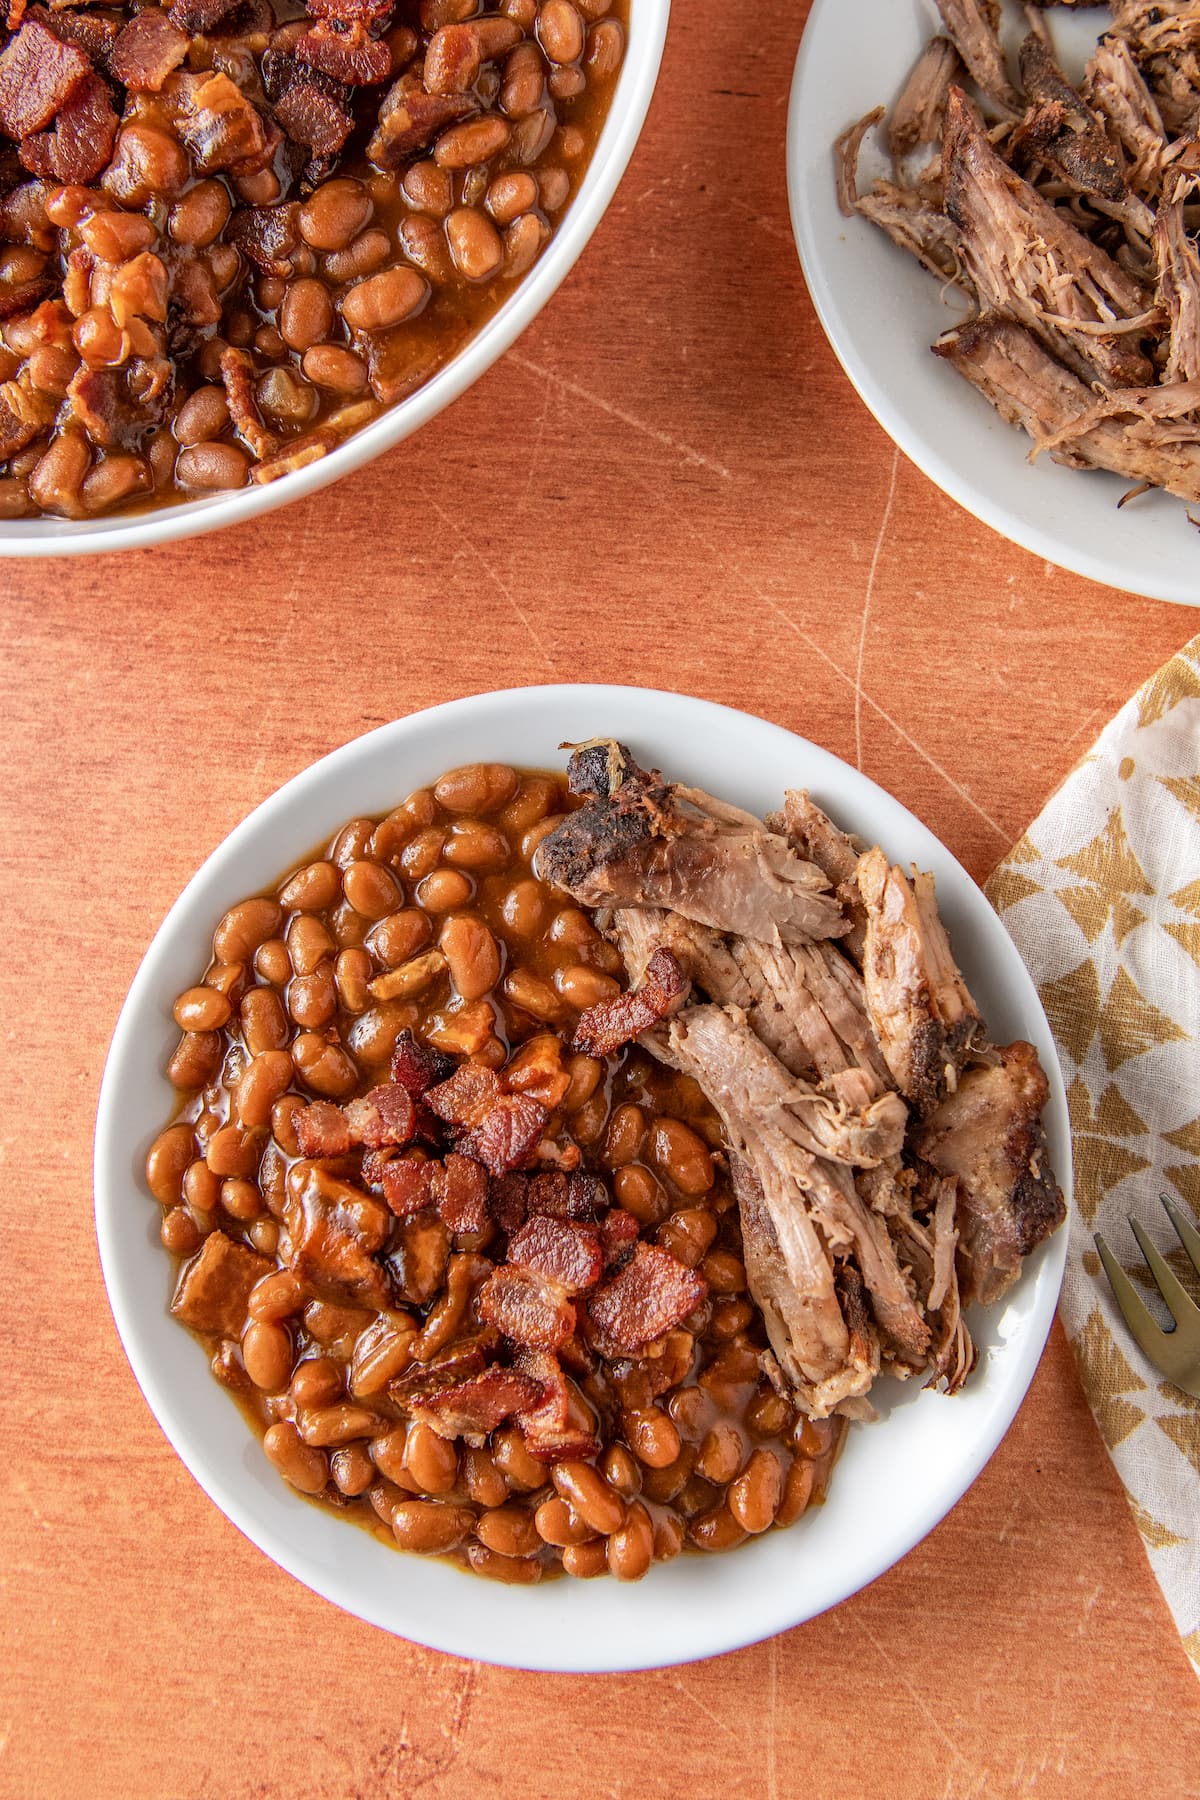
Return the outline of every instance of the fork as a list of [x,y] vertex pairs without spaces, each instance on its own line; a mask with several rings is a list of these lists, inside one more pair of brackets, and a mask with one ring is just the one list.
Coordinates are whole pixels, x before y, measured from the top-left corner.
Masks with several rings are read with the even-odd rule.
[[[1116,1299],[1131,1334],[1150,1361],[1176,1386],[1192,1397],[1200,1400],[1200,1310],[1133,1216],[1128,1221],[1163,1300],[1174,1320],[1173,1330],[1161,1329],[1100,1233],[1094,1234],[1096,1246]],[[1194,1269],[1200,1275],[1200,1232],[1165,1194],[1159,1197]]]

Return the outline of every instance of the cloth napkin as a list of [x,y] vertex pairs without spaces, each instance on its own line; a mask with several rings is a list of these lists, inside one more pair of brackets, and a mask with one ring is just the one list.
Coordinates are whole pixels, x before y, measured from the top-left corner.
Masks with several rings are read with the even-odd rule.
[[1158,1300],[1126,1220],[1134,1213],[1194,1295],[1196,1278],[1157,1198],[1164,1191],[1200,1217],[1200,641],[1198,635],[1125,705],[985,885],[1034,978],[1056,1038],[1067,1090],[1074,1149],[1074,1204],[1060,1309],[1090,1405],[1127,1493],[1137,1525],[1190,1659],[1200,1675],[1200,1405],[1165,1381],[1135,1345],[1118,1311],[1094,1248],[1092,1232],[1100,1230],[1132,1278]]

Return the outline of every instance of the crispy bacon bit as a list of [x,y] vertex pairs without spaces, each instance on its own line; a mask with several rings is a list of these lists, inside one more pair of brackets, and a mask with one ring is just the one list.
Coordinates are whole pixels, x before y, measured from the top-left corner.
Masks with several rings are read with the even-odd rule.
[[[254,456],[260,460],[270,455],[278,446],[278,438],[265,427],[259,413],[254,390],[254,365],[246,351],[229,346],[220,354],[219,364],[231,418],[238,434]],[[379,1142],[401,1142],[407,1140],[388,1137]],[[370,1139],[363,1135],[361,1142],[371,1143]],[[364,1102],[356,1101],[353,1105],[362,1106]],[[409,1105],[409,1118],[411,1124],[411,1105]]]
[[394,7],[394,0],[307,0],[307,11],[312,18],[348,23],[360,22],[366,25],[379,25],[389,19]]
[[506,1266],[494,1271],[480,1291],[478,1309],[481,1318],[494,1325],[513,1342],[534,1348],[555,1349],[573,1333],[576,1320],[576,1309],[558,1284],[524,1269]]
[[530,1178],[522,1173],[511,1172],[492,1179],[489,1185],[489,1210],[494,1221],[503,1232],[510,1233],[516,1231],[524,1223],[527,1213]]
[[347,1117],[339,1107],[330,1102],[316,1101],[294,1115],[293,1124],[301,1156],[307,1158],[341,1155],[349,1151],[354,1141]]
[[353,119],[349,109],[348,90],[313,68],[305,78],[292,81],[275,104],[276,116],[287,135],[295,143],[309,147],[317,157],[333,156],[341,151],[353,128]]
[[6,135],[18,141],[29,137],[47,127],[92,71],[87,57],[74,46],[64,43],[39,20],[26,19],[0,55],[0,126]]
[[564,1374],[558,1357],[547,1351],[524,1349],[517,1353],[516,1367],[539,1384],[543,1397],[537,1406],[519,1411],[517,1421],[529,1453],[537,1460],[547,1463],[568,1459],[593,1457],[599,1450],[599,1443],[594,1431],[592,1418],[582,1397]]
[[30,172],[45,179],[71,184],[83,184],[91,181],[103,170],[111,159],[119,122],[110,102],[109,90],[100,77],[89,73],[58,114],[54,128],[23,139],[19,151],[21,162]]
[[596,1227],[543,1215],[533,1217],[511,1238],[508,1249],[508,1262],[550,1277],[569,1294],[576,1294],[596,1286],[603,1268],[600,1234]]
[[499,1348],[502,1340],[494,1328],[488,1327],[468,1338],[459,1337],[435,1358],[426,1363],[413,1362],[387,1383],[389,1395],[403,1405],[424,1404],[429,1397],[483,1372]]
[[582,1171],[566,1172],[556,1170],[540,1173],[530,1178],[527,1205],[528,1213],[591,1224],[610,1203],[608,1193],[601,1178]]
[[49,397],[29,387],[27,376],[24,381],[19,378],[0,384],[0,461],[5,461],[32,442],[53,419],[55,408]]
[[498,1175],[532,1161],[549,1116],[546,1108],[540,1103],[519,1094],[499,1097],[479,1125],[461,1140],[460,1147],[481,1162],[491,1174]]
[[420,1211],[434,1203],[433,1181],[438,1165],[429,1162],[395,1159],[386,1163],[379,1171],[379,1179],[385,1199],[391,1211],[399,1217],[406,1217]]
[[184,62],[188,51],[189,37],[167,14],[153,9],[148,9],[135,15],[119,32],[109,56],[109,66],[116,79],[133,91],[158,92],[169,75]]
[[51,13],[38,5],[28,10],[28,17],[37,19],[51,30],[63,43],[72,45],[83,53],[94,65],[104,65],[121,28],[118,20],[81,11],[63,9],[55,7]]
[[383,1311],[393,1304],[385,1276],[373,1255],[384,1246],[390,1226],[389,1214],[378,1199],[329,1174],[319,1163],[299,1163],[289,1173],[287,1198],[283,1209],[287,1233],[281,1240],[281,1257],[301,1281],[331,1301]]
[[601,1226],[601,1239],[606,1267],[613,1265],[621,1259],[639,1236],[639,1225],[635,1217],[620,1207],[614,1207],[606,1215]]
[[234,214],[225,235],[259,268],[268,274],[283,278],[291,273],[291,257],[301,243],[298,221],[298,202],[286,202],[272,206],[239,208]]
[[94,443],[105,449],[134,447],[162,416],[169,393],[170,365],[160,358],[158,363],[135,361],[123,368],[91,370],[82,365],[68,385],[66,398],[73,416],[84,426]]
[[437,1116],[449,1124],[469,1129],[479,1126],[504,1093],[499,1078],[494,1071],[481,1065],[462,1064],[450,1078],[425,1093],[426,1103]]
[[632,1353],[678,1324],[700,1304],[708,1293],[705,1279],[662,1248],[639,1242],[626,1266],[588,1299],[588,1313],[602,1341],[599,1347],[607,1354],[612,1347],[618,1352]]
[[193,1329],[238,1338],[244,1327],[250,1290],[272,1268],[268,1259],[233,1241],[220,1230],[214,1230],[206,1237],[199,1253],[183,1267],[170,1310]]
[[530,1375],[517,1370],[493,1365],[481,1374],[431,1395],[420,1405],[411,1407],[412,1417],[426,1424],[441,1437],[449,1439],[463,1437],[480,1442],[510,1416],[537,1405],[543,1392],[540,1383]]
[[411,1031],[405,1030],[399,1036],[393,1051],[390,1071],[392,1081],[400,1084],[415,1099],[426,1094],[429,1088],[447,1081],[454,1071],[454,1064],[451,1058],[417,1040]]
[[446,1156],[444,1163],[427,1165],[435,1171],[432,1182],[434,1202],[443,1221],[452,1232],[471,1233],[482,1231],[488,1222],[488,1176],[480,1163],[467,1156],[452,1152]]
[[563,1044],[558,1037],[550,1033],[540,1033],[527,1041],[503,1070],[503,1080],[509,1091],[523,1093],[541,1102],[551,1111],[561,1104],[570,1086],[571,1077],[562,1065]]
[[299,60],[338,81],[353,86],[373,85],[387,79],[392,70],[391,55],[386,42],[372,38],[363,24],[357,21],[341,31],[328,22],[320,22],[300,38],[294,46],[294,53]]
[[378,128],[369,143],[367,155],[381,170],[396,167],[415,151],[427,144],[444,126],[479,110],[479,101],[471,95],[431,96],[413,74],[405,74],[388,91],[380,108]]
[[661,947],[650,957],[642,980],[637,989],[600,1002],[584,1011],[579,1018],[572,1044],[572,1050],[598,1057],[609,1055],[676,1010],[687,996],[689,981],[671,951]]
[[225,73],[190,74],[180,71],[171,77],[168,85],[173,99],[180,104],[176,128],[199,168],[206,172],[238,166],[240,173],[260,164],[270,150],[263,116]]
[[238,5],[238,0],[176,0],[169,10],[169,19],[190,37],[198,34],[207,33]]
[[350,1101],[344,1109],[355,1139],[373,1151],[387,1145],[402,1145],[411,1142],[415,1120],[415,1112],[410,1096],[399,1084],[389,1083],[374,1087],[363,1097]]
[[407,1218],[399,1229],[399,1245],[384,1259],[402,1299],[417,1305],[426,1305],[434,1298],[442,1284],[450,1251],[450,1234],[440,1218],[430,1215]]

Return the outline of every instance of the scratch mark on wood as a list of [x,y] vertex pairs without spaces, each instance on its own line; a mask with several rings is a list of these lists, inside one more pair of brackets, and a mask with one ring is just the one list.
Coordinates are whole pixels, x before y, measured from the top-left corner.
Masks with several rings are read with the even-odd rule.
[[587,389],[567,380],[555,372],[510,351],[505,360],[513,365],[560,387],[566,392],[596,407],[604,413],[681,455],[686,462],[704,468],[726,480],[732,480],[731,472],[725,466],[652,426]]
[[880,558],[893,508],[897,484],[899,461],[899,448],[894,450],[887,494],[878,532],[870,563],[864,596],[856,658],[854,722],[855,726],[856,766],[861,772],[863,768],[862,713],[863,692],[862,682],[867,631],[873,594]]

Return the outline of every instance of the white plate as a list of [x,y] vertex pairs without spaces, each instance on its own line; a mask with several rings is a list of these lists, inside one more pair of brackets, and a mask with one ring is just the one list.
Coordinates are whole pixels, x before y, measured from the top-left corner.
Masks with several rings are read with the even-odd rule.
[[[485,373],[539,313],[572,268],[604,214],[636,146],[657,81],[669,15],[670,0],[632,0],[624,59],[604,124],[580,188],[536,264],[464,348],[422,386],[314,463],[271,482],[130,514],[79,521],[56,519],[0,520],[0,556],[74,555],[134,548],[186,538],[257,517],[313,493],[391,449],[437,415]],[[394,480],[398,490],[404,478],[397,465]]]
[[[940,285],[865,218],[844,219],[836,201],[832,145],[838,134],[877,105],[891,105],[937,20],[936,10],[924,0],[815,0],[798,54],[789,107],[787,169],[793,229],[809,290],[832,347],[864,402],[901,449],[941,488],[975,516],[1032,552],[1087,577],[1154,598],[1200,605],[1200,539],[1183,502],[1159,493],[1144,495],[1117,512],[1117,502],[1132,484],[1126,477],[1065,469],[1044,458],[1028,464],[1029,438],[1003,422],[986,401],[928,347],[963,313],[963,296]],[[1069,72],[1078,74],[1107,20],[1107,8],[1047,15]],[[869,139],[859,168],[862,189],[885,165]],[[1012,22],[1017,9],[1005,0]]]
[[176,1038],[171,1002],[206,964],[212,927],[229,904],[264,887],[349,816],[382,812],[450,766],[478,758],[560,767],[559,741],[616,733],[646,762],[760,812],[779,804],[785,786],[806,785],[841,824],[936,873],[942,907],[966,975],[999,1042],[1023,1035],[1035,1043],[1053,1086],[1047,1121],[1052,1160],[1065,1188],[1069,1182],[1069,1128],[1053,1041],[1030,978],[1002,925],[972,880],[923,826],[890,796],[827,752],[761,720],[691,698],[620,687],[562,686],[507,691],[461,700],[387,725],[325,757],[259,806],[210,857],[172,908],[137,973],[114,1034],[100,1095],[95,1152],[96,1227],[110,1302],[131,1366],[163,1430],[203,1489],[250,1539],[305,1584],[361,1618],[426,1645],[498,1664],[550,1670],[599,1671],[660,1666],[713,1655],[771,1635],[833,1606],[879,1575],[921,1539],[961,1496],[999,1444],[1033,1376],[1052,1318],[1065,1257],[1065,1229],[1034,1254],[1006,1302],[982,1322],[980,1368],[959,1397],[893,1387],[880,1423],[852,1429],[826,1504],[798,1523],[715,1558],[685,1555],[633,1586],[563,1579],[530,1589],[501,1587],[439,1563],[400,1554],[286,1489],[228,1394],[211,1378],[204,1351],[168,1314],[169,1269],[158,1238],[159,1211],[142,1186],[144,1154],[173,1106],[163,1066]]

